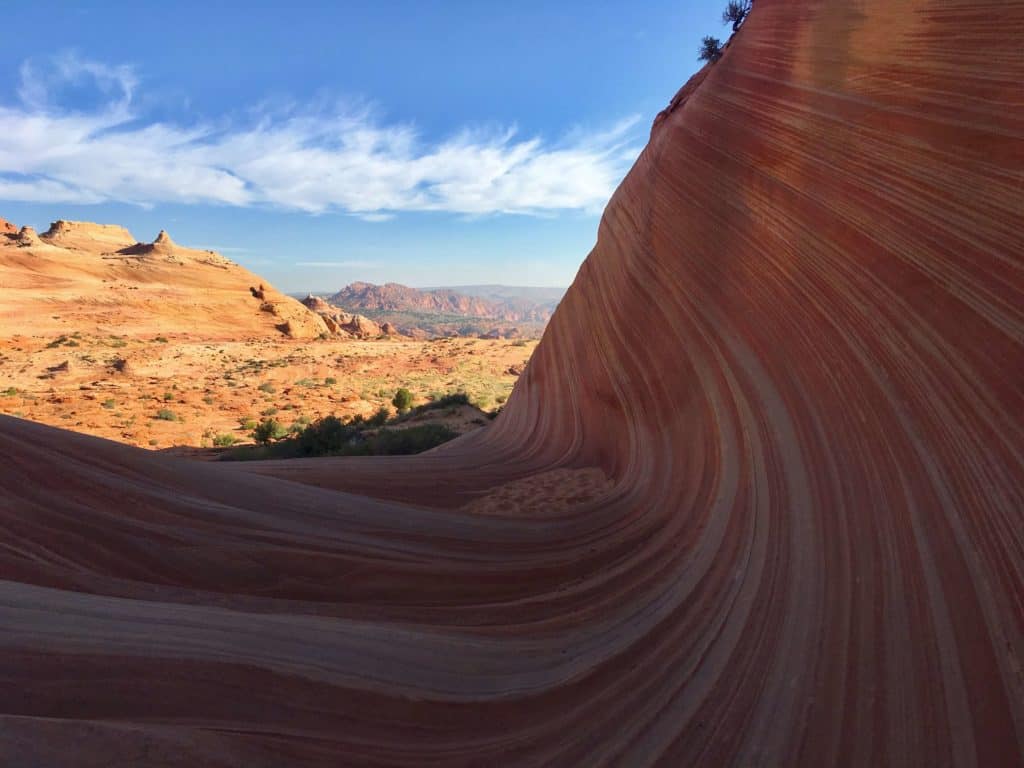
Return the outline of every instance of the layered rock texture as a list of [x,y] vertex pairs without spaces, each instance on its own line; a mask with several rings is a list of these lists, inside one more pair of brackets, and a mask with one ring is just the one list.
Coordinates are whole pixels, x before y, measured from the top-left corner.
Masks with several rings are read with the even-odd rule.
[[759,1],[721,60],[698,76],[656,121],[649,144],[609,203],[593,250],[495,424],[423,456],[222,465],[191,464],[17,420],[0,418],[0,574],[0,750],[12,764],[295,765],[1019,765],[1024,759],[1024,260],[1024,2]]
[[41,236],[30,226],[0,228],[0,333],[6,336],[27,332],[38,333],[70,331],[143,334],[186,334],[195,339],[221,339],[288,335],[300,339],[315,338],[328,331],[322,319],[293,299],[269,287],[258,301],[248,288],[262,279],[213,251],[180,247],[162,230],[152,243],[137,242],[129,231],[121,226],[58,220]]

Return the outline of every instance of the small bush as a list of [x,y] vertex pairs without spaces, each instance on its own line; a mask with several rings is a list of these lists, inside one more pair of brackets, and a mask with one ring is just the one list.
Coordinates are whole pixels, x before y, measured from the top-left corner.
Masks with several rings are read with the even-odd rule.
[[312,379],[306,378],[295,381],[296,386],[311,388],[317,386],[315,382]]
[[168,421],[175,421],[178,419],[172,410],[164,408],[157,411],[156,415],[156,419]]
[[13,387],[9,387],[2,393],[6,396],[10,397],[17,396],[18,392],[17,388]]
[[332,386],[337,384],[337,379],[333,377],[329,377],[325,378],[324,383],[327,386]]
[[214,446],[219,447],[231,447],[236,441],[235,435],[226,433],[224,434],[220,434],[215,436],[212,441]]
[[261,391],[270,394],[275,394],[277,390],[270,382],[265,382],[260,384],[258,388]]
[[153,341],[156,343],[160,343],[164,344],[168,343],[168,339],[166,337],[162,336],[156,336]]
[[721,41],[717,38],[710,36],[704,36],[698,55],[699,60],[713,63],[718,61],[721,57],[723,52]]
[[298,447],[301,454],[309,456],[327,455],[341,451],[355,435],[355,430],[340,419],[334,416],[327,416],[319,421],[306,427],[298,437]]
[[255,419],[247,418],[243,418],[238,420],[241,428],[247,431],[251,431],[257,428],[258,423]]
[[406,388],[399,388],[396,392],[392,400],[392,405],[401,413],[403,413],[411,408],[413,397],[411,392]]
[[278,409],[275,407],[270,407],[261,412],[260,416],[269,417],[273,416],[278,413]]
[[106,409],[113,409],[116,405],[116,401],[112,398],[108,398],[101,403],[102,407]]
[[175,399],[175,395],[171,392],[164,392],[163,397],[164,401],[172,401]]
[[733,32],[737,31],[751,10],[751,4],[750,0],[730,0],[727,5],[726,9],[722,15],[722,20],[723,24],[732,24]]
[[204,403],[208,405],[212,405],[215,403],[215,399],[211,395],[207,395],[203,397],[203,399]]
[[268,418],[260,422],[254,430],[253,435],[256,442],[264,445],[280,439],[287,435],[287,430],[281,423],[274,419]]

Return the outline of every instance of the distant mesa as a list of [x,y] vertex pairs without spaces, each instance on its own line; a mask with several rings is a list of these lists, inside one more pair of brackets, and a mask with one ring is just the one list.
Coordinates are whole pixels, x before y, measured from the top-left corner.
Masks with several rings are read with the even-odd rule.
[[324,300],[308,295],[305,303],[316,311],[324,311],[310,305],[311,298],[349,312],[358,312],[379,323],[387,323],[402,334],[416,338],[446,336],[476,336],[488,338],[515,338],[540,335],[565,292],[561,289],[503,286],[472,286],[419,289],[392,282],[381,285],[364,282],[354,282]]
[[353,282],[329,298],[330,303],[351,310],[367,310],[397,312],[415,312],[458,316],[517,322],[547,322],[559,301],[551,298],[535,299],[522,296],[492,297],[475,296],[450,288],[418,289],[396,283],[379,285],[363,282]]

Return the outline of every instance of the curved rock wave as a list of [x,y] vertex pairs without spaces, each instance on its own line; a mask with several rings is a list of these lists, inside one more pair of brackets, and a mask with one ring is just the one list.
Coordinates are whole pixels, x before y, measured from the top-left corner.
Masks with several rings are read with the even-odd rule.
[[8,418],[0,419],[0,688],[0,754],[50,765],[106,765],[113,757],[160,765],[400,764],[713,765],[1013,765],[1024,760],[1024,99],[1024,2],[759,2],[720,61],[694,77],[655,122],[649,144],[608,205],[597,241],[501,415],[490,428],[418,457],[302,460],[225,466],[191,463]]

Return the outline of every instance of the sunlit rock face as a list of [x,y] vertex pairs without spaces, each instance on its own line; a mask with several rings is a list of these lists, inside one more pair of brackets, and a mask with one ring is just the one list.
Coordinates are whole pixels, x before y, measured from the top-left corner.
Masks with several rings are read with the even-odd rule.
[[0,419],[0,516],[7,546],[0,550],[0,677],[13,693],[1,700],[0,752],[53,765],[105,764],[120,756],[145,754],[160,765],[504,765],[1013,765],[1024,761],[1024,184],[1024,2],[776,2],[760,0],[722,58],[691,81],[655,121],[649,145],[610,202],[591,252],[499,419],[486,429],[422,456],[236,464],[188,463],[11,419]]

